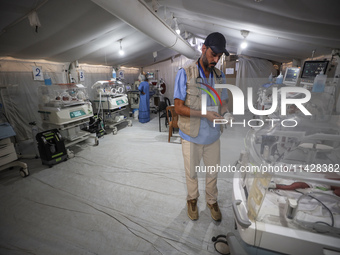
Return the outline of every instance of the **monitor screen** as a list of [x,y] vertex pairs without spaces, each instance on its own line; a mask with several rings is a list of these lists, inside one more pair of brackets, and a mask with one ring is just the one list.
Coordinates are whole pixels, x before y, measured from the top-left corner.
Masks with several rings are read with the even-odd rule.
[[154,73],[152,72],[147,72],[146,76],[148,80],[149,79],[154,79],[155,77]]
[[327,68],[329,61],[305,61],[302,72],[301,79],[307,79],[314,80],[314,79],[323,69],[324,73],[325,74],[326,74]]
[[300,67],[288,67],[286,70],[284,78],[283,83],[287,85],[291,85],[296,86],[297,84],[300,72]]
[[325,60],[326,61],[305,61],[304,64],[302,71],[300,82],[300,85],[304,86],[307,89],[311,90],[314,82],[315,77],[323,70],[325,75],[327,72],[327,68],[329,61]]

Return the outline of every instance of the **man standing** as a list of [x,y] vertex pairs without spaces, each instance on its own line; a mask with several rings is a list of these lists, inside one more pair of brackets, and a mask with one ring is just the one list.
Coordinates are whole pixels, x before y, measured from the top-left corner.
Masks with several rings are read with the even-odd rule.
[[[199,196],[196,166],[199,166],[202,158],[207,170],[209,166],[216,169],[220,164],[220,139],[222,125],[216,125],[214,128],[213,119],[223,119],[223,115],[227,110],[227,101],[228,95],[226,89],[214,89],[216,83],[225,84],[225,74],[215,67],[223,53],[229,55],[226,49],[226,40],[222,34],[216,32],[208,35],[202,47],[202,53],[197,62],[179,70],[176,76],[174,94],[175,110],[179,116],[178,124],[180,129],[179,133],[182,139],[182,150],[184,161],[187,189],[187,197],[188,215],[191,220],[198,220],[198,215],[197,200]],[[206,201],[211,213],[212,218],[217,221],[221,221],[221,213],[217,201],[218,192],[217,187],[217,171],[212,172],[206,171]],[[206,93],[207,109],[206,114],[202,114],[202,95]],[[216,106],[220,98],[223,105]]]

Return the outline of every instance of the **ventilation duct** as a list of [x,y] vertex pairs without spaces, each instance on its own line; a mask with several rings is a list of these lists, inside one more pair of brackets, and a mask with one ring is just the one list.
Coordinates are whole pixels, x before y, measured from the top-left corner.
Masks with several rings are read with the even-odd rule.
[[200,53],[196,51],[169,26],[154,13],[143,0],[137,0],[91,0],[95,3],[107,11],[114,15],[134,28],[138,30],[156,41],[165,47],[170,48],[187,57],[191,59],[196,59],[199,57]]

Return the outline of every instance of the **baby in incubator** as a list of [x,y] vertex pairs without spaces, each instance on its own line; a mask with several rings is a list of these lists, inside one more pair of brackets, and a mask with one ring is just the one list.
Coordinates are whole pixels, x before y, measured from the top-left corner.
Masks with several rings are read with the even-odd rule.
[[[288,190],[302,189],[309,188],[314,188],[326,191],[329,190],[333,190],[333,193],[338,196],[340,196],[340,187],[338,186],[331,186],[323,184],[319,184],[302,182],[293,182],[293,183],[288,185],[284,184],[280,184],[272,183],[270,184],[269,188],[275,189]],[[337,178],[333,180],[340,180],[340,179]]]

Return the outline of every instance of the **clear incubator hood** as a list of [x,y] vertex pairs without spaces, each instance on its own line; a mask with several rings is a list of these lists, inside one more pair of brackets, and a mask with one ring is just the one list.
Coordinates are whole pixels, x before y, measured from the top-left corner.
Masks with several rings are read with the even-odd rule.
[[38,88],[39,98],[39,108],[46,107],[56,107],[63,108],[75,105],[83,104],[89,102],[89,97],[86,90],[85,86],[81,84],[56,84],[48,86],[43,85]]
[[[233,208],[239,233],[243,241],[251,246],[286,254],[328,254],[324,251],[335,251],[340,252],[340,116],[329,116],[329,101],[325,101],[323,94],[315,95],[305,107],[313,112],[312,116],[306,116],[302,114],[297,109],[289,108],[291,115],[287,116],[285,120],[274,114],[270,117],[277,120],[258,128],[250,130],[245,138],[245,150],[238,161],[239,171],[235,174],[233,182]],[[296,183],[304,185],[295,189],[285,189]]]

